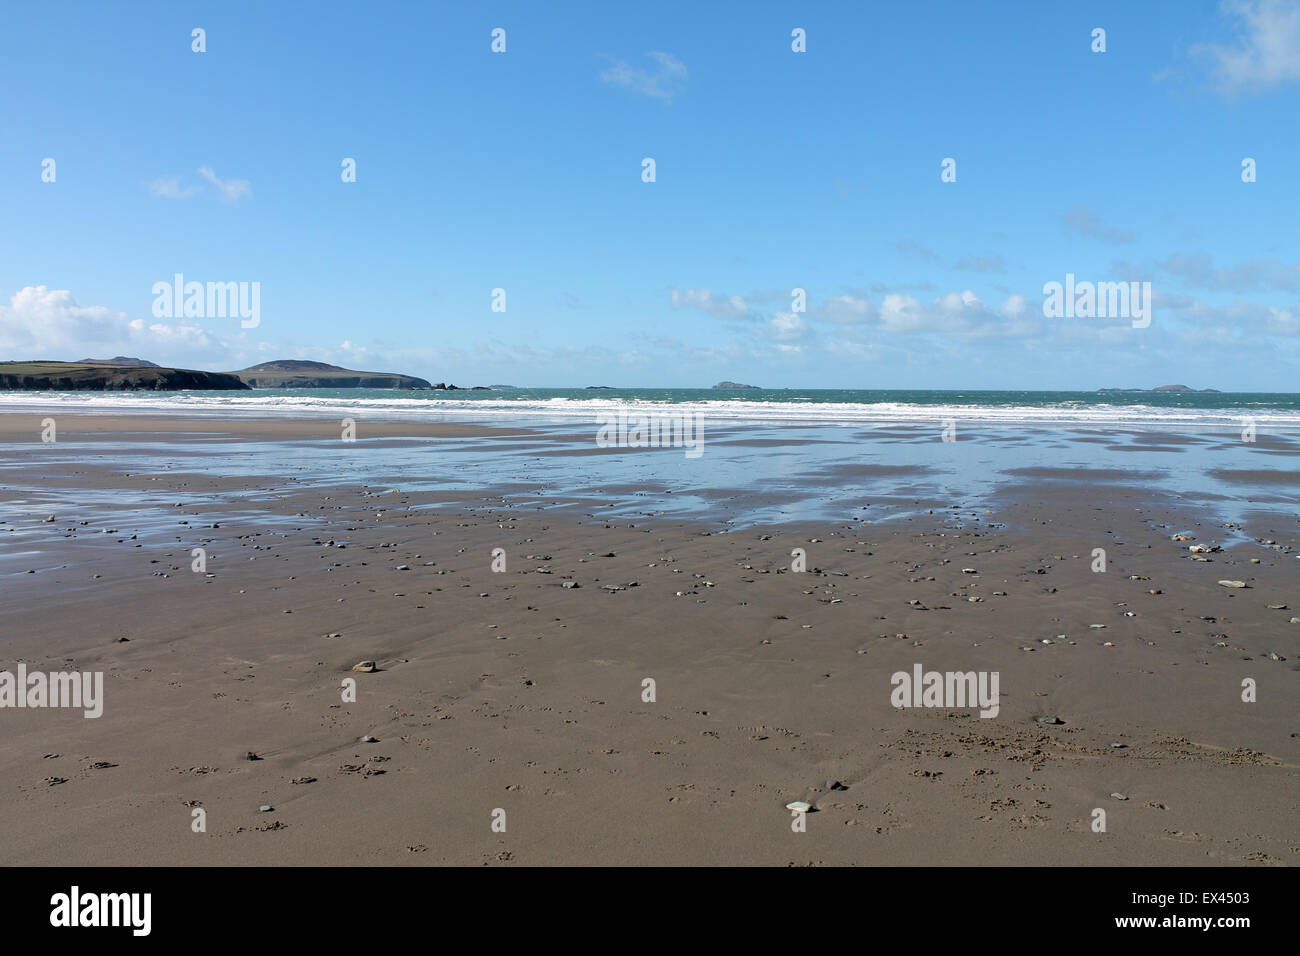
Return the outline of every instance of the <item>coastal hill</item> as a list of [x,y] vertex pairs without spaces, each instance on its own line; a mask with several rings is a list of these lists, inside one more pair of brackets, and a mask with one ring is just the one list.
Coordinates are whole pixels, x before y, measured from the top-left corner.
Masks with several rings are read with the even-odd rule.
[[243,390],[249,388],[239,378],[223,373],[161,367],[137,359],[127,361],[141,364],[111,364],[118,360],[94,360],[83,362],[38,361],[0,362],[0,389],[52,391],[115,390],[146,390],[165,391],[193,389]]
[[761,390],[760,386],[737,383],[729,381],[723,381],[713,386],[712,389],[724,389],[737,390],[748,389]]
[[133,367],[143,367],[156,368],[160,367],[155,363],[139,358],[120,356],[109,359],[82,359],[76,364]]
[[1220,390],[1209,388],[1198,390],[1180,384],[1159,386],[1151,389],[1133,388],[1099,388],[1097,392],[1106,393],[1120,392],[1127,393],[1155,392],[1166,393],[1193,393],[1197,392],[1210,393],[1216,393]]
[[358,371],[320,362],[300,360],[275,360],[230,373],[254,388],[431,388],[430,383],[423,379],[395,373]]

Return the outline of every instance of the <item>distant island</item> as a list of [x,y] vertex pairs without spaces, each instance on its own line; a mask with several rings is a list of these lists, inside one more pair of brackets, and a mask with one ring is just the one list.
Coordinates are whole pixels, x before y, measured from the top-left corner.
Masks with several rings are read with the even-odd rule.
[[229,373],[253,388],[433,388],[427,380],[396,373],[357,371],[325,363],[302,360],[276,360]]
[[759,386],[744,384],[727,381],[723,381],[713,386],[712,389],[729,389],[733,390],[754,389],[762,389]]
[[135,367],[143,367],[156,368],[160,367],[155,363],[139,358],[120,356],[109,359],[83,359],[75,364]]
[[1180,384],[1155,387],[1151,389],[1133,388],[1101,388],[1096,391],[1103,393],[1113,393],[1117,392],[1128,393],[1156,392],[1191,393],[1199,392],[1204,393],[1219,393],[1217,389],[1209,388],[1197,390]]
[[134,390],[166,391],[196,389],[245,390],[250,388],[238,377],[231,374],[162,367],[137,359],[126,359],[127,364],[117,364],[118,359],[75,362],[47,361],[16,361],[0,362],[0,389],[41,391]]

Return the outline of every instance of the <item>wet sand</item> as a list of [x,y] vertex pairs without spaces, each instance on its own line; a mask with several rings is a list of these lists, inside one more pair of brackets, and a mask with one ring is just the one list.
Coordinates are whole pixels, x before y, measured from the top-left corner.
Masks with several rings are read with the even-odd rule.
[[[762,488],[718,485],[695,513],[659,513],[675,483],[657,470],[673,450],[624,451],[626,481],[604,483],[604,497],[529,481],[522,456],[468,477],[479,493],[404,472],[400,457],[383,483],[311,467],[313,442],[337,439],[337,423],[60,415],[60,448],[38,444],[39,416],[1,415],[0,559],[3,670],[104,672],[104,716],[89,720],[75,710],[0,709],[0,861],[10,864],[766,864],[1290,865],[1297,862],[1300,789],[1300,526],[1287,484],[1239,467],[1223,479],[1266,490],[1235,500],[1235,522],[1104,467],[1081,483],[1071,468],[1036,465],[982,495],[939,495],[923,470],[864,469],[848,477],[880,483],[876,497],[844,492],[836,518],[727,524],[718,514],[754,513]],[[999,672],[1000,712],[989,719],[971,707],[893,708],[891,674],[925,670]],[[367,438],[473,442],[565,451],[528,428],[366,423]],[[259,449],[215,464],[205,440]],[[785,804],[798,799],[815,805],[798,833]],[[792,571],[793,549],[805,549],[807,572]],[[1106,572],[1094,573],[1094,548],[1106,549]],[[196,547],[206,549],[206,571],[191,570]],[[1245,678],[1256,682],[1257,701],[1242,702]],[[206,832],[193,832],[194,809],[206,811]],[[356,702],[341,700],[346,679],[356,680]],[[1106,811],[1106,832],[1093,832],[1096,808]]]

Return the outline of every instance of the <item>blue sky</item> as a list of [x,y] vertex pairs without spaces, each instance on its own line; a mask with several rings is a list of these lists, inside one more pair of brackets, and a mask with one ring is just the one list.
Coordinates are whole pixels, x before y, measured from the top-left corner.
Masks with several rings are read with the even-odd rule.
[[[1296,391],[1300,336],[1300,187],[1300,2],[989,3],[554,3],[544,4],[51,3],[4,6],[0,27],[0,359],[137,355],[164,364],[226,370],[276,358],[309,358],[463,384],[705,386],[725,378],[773,387],[1080,388],[1163,385]],[[1044,317],[1043,286],[1070,273],[1080,280],[1151,282],[1152,320]],[[187,281],[260,283],[259,325],[219,317],[155,318],[153,285],[181,272]],[[357,182],[340,181],[343,158],[356,159]],[[1243,158],[1257,161],[1257,182],[1242,183]],[[941,182],[941,161],[955,159],[957,182]],[[806,30],[807,52],[791,51],[793,28]],[[191,51],[193,28],[206,30],[206,53]],[[506,30],[506,53],[490,51],[495,27]],[[792,311],[792,289],[806,289],[807,311]],[[642,182],[642,158],[655,159],[656,182]],[[494,288],[506,289],[506,312],[491,311]],[[1106,52],[1091,51],[1096,27],[1106,29]],[[55,182],[42,182],[43,159],[55,159]]]

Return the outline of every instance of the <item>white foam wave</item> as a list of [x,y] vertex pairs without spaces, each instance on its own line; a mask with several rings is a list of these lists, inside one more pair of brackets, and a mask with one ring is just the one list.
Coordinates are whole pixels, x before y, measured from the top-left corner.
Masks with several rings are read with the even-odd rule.
[[960,422],[1009,425],[1201,426],[1242,427],[1248,417],[1259,428],[1300,428],[1300,411],[1272,409],[1198,408],[1067,403],[1045,406],[953,404],[769,402],[734,400],[674,402],[604,397],[595,398],[491,399],[372,397],[343,400],[335,396],[267,395],[215,392],[154,396],[150,394],[89,392],[60,393],[0,392],[0,409],[12,411],[62,411],[107,414],[167,414],[240,415],[250,417],[364,417],[373,421],[452,422],[593,422],[604,413],[690,414],[718,423],[855,425]]

